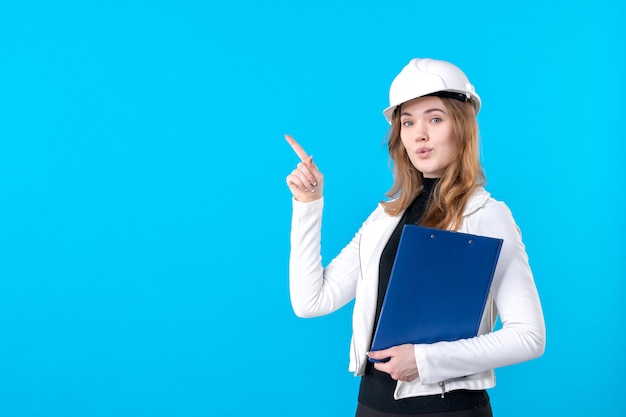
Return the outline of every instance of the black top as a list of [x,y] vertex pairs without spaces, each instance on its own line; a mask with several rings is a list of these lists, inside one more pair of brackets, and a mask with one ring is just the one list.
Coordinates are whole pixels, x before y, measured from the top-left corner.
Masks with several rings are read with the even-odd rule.
[[[358,401],[362,404],[377,410],[389,413],[411,413],[453,411],[477,408],[486,405],[489,401],[486,391],[476,391],[460,390],[449,392],[442,398],[441,394],[429,396],[413,397],[399,400],[395,400],[393,396],[396,384],[389,374],[376,370],[368,360],[365,372],[361,380]],[[418,224],[422,217],[430,200],[438,179],[423,178],[424,189],[410,205],[404,213],[382,252],[380,260],[378,296],[374,327],[376,329],[388,283],[398,247],[403,226],[407,224]]]

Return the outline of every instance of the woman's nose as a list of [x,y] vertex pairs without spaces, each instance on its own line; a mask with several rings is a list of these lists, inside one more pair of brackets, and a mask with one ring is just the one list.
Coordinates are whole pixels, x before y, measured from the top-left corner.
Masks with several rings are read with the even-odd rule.
[[426,132],[424,130],[420,129],[416,131],[415,137],[415,141],[417,142],[426,141],[428,140],[428,136]]

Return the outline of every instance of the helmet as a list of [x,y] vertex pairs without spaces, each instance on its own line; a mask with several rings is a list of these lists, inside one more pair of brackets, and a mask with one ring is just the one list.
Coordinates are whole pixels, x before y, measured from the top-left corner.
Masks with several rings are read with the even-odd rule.
[[477,115],[481,106],[480,97],[476,94],[474,86],[470,83],[467,77],[457,66],[445,61],[426,58],[414,58],[405,66],[392,82],[389,93],[390,106],[383,111],[385,117],[390,124],[396,107],[409,100],[428,95],[439,95],[457,98],[464,101],[471,100]]

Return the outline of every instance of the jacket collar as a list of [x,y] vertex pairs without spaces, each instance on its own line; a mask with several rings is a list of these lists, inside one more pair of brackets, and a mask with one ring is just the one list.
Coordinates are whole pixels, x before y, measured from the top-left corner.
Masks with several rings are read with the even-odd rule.
[[485,206],[485,205],[490,198],[490,193],[488,192],[482,186],[476,188],[472,194],[465,207],[463,214],[463,216],[468,216]]
[[[479,185],[473,192],[465,207],[463,212],[463,216],[467,216],[475,212],[484,206],[490,198],[491,196],[489,192],[485,190],[485,188]],[[402,216],[404,212],[400,212],[397,217],[397,221]],[[382,206],[378,207],[382,210]]]
[[[383,215],[372,223],[364,232],[360,242],[361,248],[366,255],[365,260],[377,259],[403,214],[403,212],[395,216]],[[486,191],[482,186],[475,189],[467,203],[462,216],[468,216],[480,209],[486,204],[490,197],[490,193]],[[379,211],[384,212],[383,208],[379,204]]]

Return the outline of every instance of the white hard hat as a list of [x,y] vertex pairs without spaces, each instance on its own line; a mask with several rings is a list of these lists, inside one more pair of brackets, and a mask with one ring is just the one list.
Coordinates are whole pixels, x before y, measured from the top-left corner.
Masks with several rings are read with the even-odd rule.
[[392,82],[389,93],[390,106],[383,111],[385,117],[390,124],[395,108],[403,103],[416,98],[429,95],[449,96],[464,101],[471,100],[477,115],[481,106],[480,97],[476,94],[474,86],[470,83],[467,77],[457,66],[445,61],[426,58],[414,58],[405,66]]

